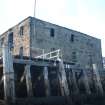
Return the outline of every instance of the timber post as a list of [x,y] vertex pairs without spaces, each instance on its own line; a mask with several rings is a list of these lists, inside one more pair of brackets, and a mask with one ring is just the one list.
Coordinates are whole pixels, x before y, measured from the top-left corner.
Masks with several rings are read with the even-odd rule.
[[69,90],[67,81],[66,74],[63,62],[61,59],[58,59],[59,63],[59,69],[58,76],[60,84],[61,92],[62,96],[69,96]]
[[97,66],[96,64],[93,64],[93,72],[95,76],[96,81],[95,82],[96,87],[97,91],[98,92],[103,95],[103,87],[102,86],[100,77]]
[[74,69],[72,69],[72,76],[74,88],[75,90],[74,89],[75,92],[73,93],[78,94],[79,93],[79,89],[77,83],[75,73]]
[[26,81],[27,93],[28,97],[32,97],[33,95],[32,85],[31,76],[30,69],[30,65],[26,65],[25,68],[25,72],[26,76],[24,77],[26,77]]
[[89,85],[89,81],[86,70],[85,68],[83,71],[83,81],[85,86],[86,92],[87,94],[91,94],[90,88]]
[[46,96],[50,96],[50,86],[48,76],[48,67],[46,66],[44,66],[43,74],[44,78],[45,90],[45,92]]
[[3,48],[3,69],[4,83],[4,98],[6,101],[10,101],[14,102],[15,100],[15,89],[14,76],[13,61],[12,52],[9,48],[8,46],[4,45],[3,46],[2,50]]

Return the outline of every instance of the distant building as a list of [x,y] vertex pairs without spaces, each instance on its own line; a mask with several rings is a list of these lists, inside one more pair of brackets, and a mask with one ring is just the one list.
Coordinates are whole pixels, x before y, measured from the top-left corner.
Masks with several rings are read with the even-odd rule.
[[103,68],[102,61],[101,44],[101,40],[76,31],[63,27],[53,24],[37,19],[36,19],[33,17],[28,17],[19,23],[15,26],[11,28],[7,31],[1,35],[1,44],[3,43],[8,44],[7,42],[8,39],[11,43],[10,46],[14,48],[13,49],[14,55],[26,56],[30,56],[35,57],[42,54],[43,52],[46,53],[59,49],[61,49],[62,55],[62,59],[67,62],[74,63],[75,66],[79,68],[85,68],[90,69],[92,68],[92,64],[94,63],[98,65],[98,70],[102,70]]
[[103,67],[105,70],[105,57],[103,57]]

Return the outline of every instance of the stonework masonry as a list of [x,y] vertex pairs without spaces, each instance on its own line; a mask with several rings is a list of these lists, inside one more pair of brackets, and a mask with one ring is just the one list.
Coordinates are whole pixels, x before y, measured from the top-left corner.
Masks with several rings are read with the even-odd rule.
[[[10,38],[8,38],[12,31],[13,37],[12,35],[13,41],[13,51],[14,55],[31,56],[32,56],[38,53],[37,50],[35,53],[35,48],[44,49],[44,52],[47,53],[54,50],[61,49],[62,53],[62,59],[67,62],[74,63],[76,67],[81,68],[91,69],[92,68],[92,64],[97,64],[98,69],[100,72],[103,68],[102,61],[101,44],[101,40],[76,31],[63,27],[40,20],[33,17],[28,17],[21,22],[4,33],[0,36],[1,41],[1,45],[3,43],[8,44],[7,41]],[[41,54],[41,50],[39,53]],[[11,38],[10,39],[11,41]]]

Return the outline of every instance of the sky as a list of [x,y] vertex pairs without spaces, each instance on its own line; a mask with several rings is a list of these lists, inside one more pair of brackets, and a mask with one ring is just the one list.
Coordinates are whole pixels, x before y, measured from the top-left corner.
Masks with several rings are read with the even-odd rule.
[[[101,39],[102,45],[102,55],[105,56],[105,17],[105,0],[36,0],[36,5],[35,13],[37,18],[50,22],[58,25],[66,27],[71,29],[76,30],[94,37],[99,38]],[[9,28],[15,25],[19,22],[28,17],[29,16],[34,16],[34,2],[35,0],[0,0],[0,34],[1,34],[7,30]]]

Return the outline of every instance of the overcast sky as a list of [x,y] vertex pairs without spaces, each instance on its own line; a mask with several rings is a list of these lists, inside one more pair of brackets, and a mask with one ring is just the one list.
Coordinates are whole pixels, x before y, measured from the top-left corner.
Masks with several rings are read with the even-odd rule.
[[[66,27],[72,29],[85,33],[90,35],[101,39],[102,41],[102,48],[103,56],[105,56],[105,0],[35,0],[37,1],[36,6],[36,17],[40,19]],[[2,34],[4,32],[9,28],[13,26],[25,18],[29,16],[33,16],[34,14],[34,0],[0,0],[0,34]]]

